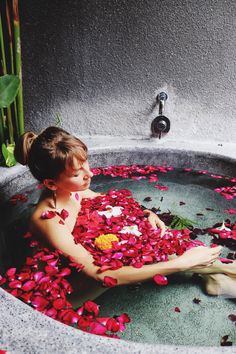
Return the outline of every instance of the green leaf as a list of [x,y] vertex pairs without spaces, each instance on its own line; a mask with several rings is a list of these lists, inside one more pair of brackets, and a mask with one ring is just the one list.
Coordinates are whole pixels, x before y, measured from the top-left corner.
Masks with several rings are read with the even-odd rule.
[[60,114],[58,113],[56,113],[56,119],[55,124],[57,127],[59,127],[57,126],[62,127],[62,123]]
[[7,167],[11,167],[15,165],[16,163],[15,157],[14,156],[14,152],[15,144],[9,144],[6,146],[3,142],[2,147],[2,154],[5,161],[5,163]]
[[7,75],[9,74],[0,77],[0,108],[5,108],[10,106],[11,104],[15,99],[18,93],[20,85],[20,80],[17,76],[13,75]]
[[197,223],[189,219],[176,215],[175,215],[170,225],[169,224],[170,228],[179,230],[183,229],[188,228],[188,229],[193,227],[194,226],[192,225]]

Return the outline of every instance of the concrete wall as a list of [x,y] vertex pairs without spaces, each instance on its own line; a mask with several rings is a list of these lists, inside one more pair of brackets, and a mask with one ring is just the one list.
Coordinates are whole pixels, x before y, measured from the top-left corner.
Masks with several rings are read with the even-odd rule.
[[138,135],[149,136],[151,121],[156,116],[155,97],[158,92],[165,90],[169,96],[164,113],[171,119],[171,130],[165,139],[182,139],[225,141],[234,142],[236,137],[236,69],[235,65],[236,49],[236,0],[59,0],[26,0],[20,2],[23,60],[23,69],[26,127],[37,131],[56,122],[56,113],[60,114],[64,128],[82,135]]

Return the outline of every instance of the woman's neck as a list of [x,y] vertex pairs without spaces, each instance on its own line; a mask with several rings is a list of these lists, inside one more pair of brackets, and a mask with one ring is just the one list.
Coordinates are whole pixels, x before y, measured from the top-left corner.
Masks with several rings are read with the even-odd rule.
[[55,207],[55,209],[62,209],[70,202],[72,193],[67,191],[61,190],[55,190],[57,191],[53,192],[53,196]]

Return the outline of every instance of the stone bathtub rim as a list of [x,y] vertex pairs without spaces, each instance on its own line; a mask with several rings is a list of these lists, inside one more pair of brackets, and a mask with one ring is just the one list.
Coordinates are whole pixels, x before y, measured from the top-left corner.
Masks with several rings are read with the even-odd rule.
[[[98,136],[94,137],[88,136],[80,136],[81,140],[85,142],[89,149],[89,157],[100,154],[110,152],[131,151],[135,150],[141,152],[150,152],[154,150],[158,152],[169,151],[167,152],[174,153],[187,152],[219,159],[223,159],[236,164],[236,144],[230,143],[220,143],[213,141],[206,142],[190,141],[161,140],[150,138],[138,137],[140,138]],[[8,183],[15,178],[27,172],[28,168],[17,163],[16,166],[10,168],[4,167],[0,167],[0,191]]]
[[[110,339],[85,333],[58,322],[36,311],[0,288],[0,302],[1,306],[0,327],[0,349],[20,353],[30,353],[28,352],[41,353],[49,352],[58,353],[112,353],[171,353],[182,352],[192,354],[209,353],[236,353],[236,347],[212,347],[189,346],[137,343],[130,341]],[[223,159],[235,164],[236,148],[236,144],[231,144],[223,143],[224,149],[215,142],[210,144],[206,143],[190,142],[158,141],[150,139],[138,139],[110,138],[98,137],[94,138],[88,137],[82,137],[89,147],[91,157],[105,153],[113,152],[140,151],[149,153],[154,149],[159,151],[186,152],[186,151],[204,156]],[[0,171],[4,169],[4,174],[0,173],[0,187],[5,185],[18,176],[27,172],[28,168],[18,165],[11,169],[0,168]]]

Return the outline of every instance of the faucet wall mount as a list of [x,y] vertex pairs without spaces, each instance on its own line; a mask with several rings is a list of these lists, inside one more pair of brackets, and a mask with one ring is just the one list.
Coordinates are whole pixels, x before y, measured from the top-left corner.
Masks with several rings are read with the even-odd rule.
[[151,125],[151,127],[152,135],[155,137],[159,137],[159,139],[160,139],[163,133],[168,133],[170,129],[170,120],[165,116],[163,114],[165,102],[168,98],[168,96],[165,92],[161,92],[157,95],[156,99],[159,104],[159,114],[153,121]]

